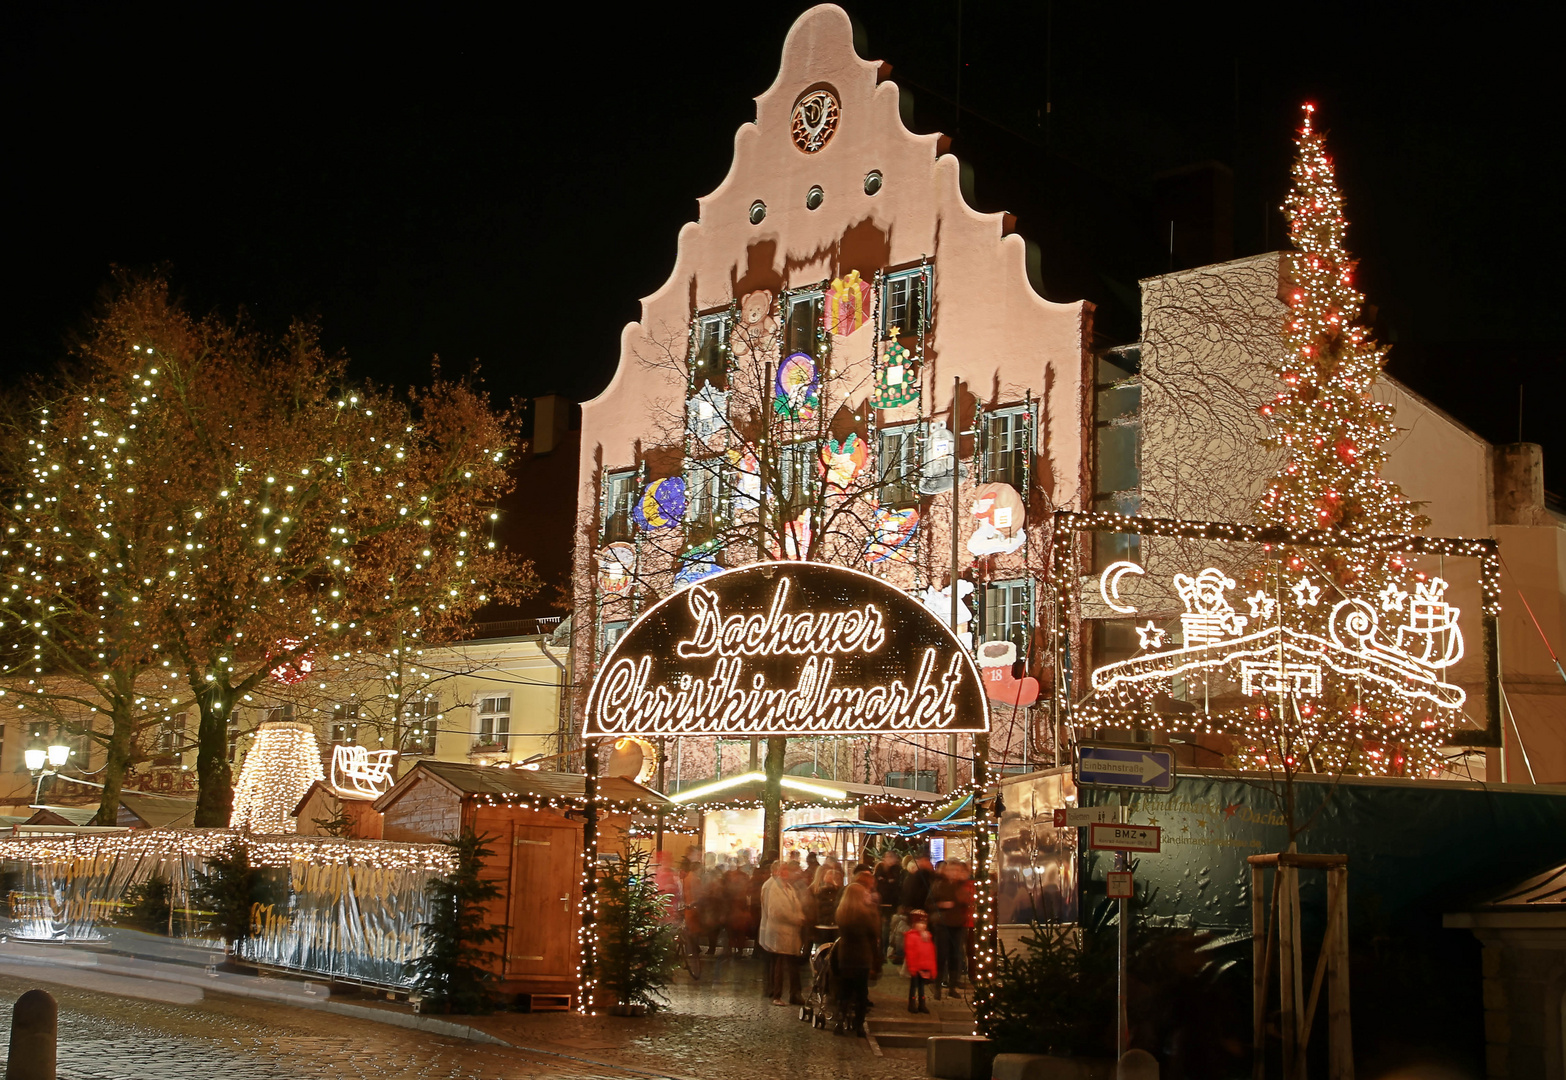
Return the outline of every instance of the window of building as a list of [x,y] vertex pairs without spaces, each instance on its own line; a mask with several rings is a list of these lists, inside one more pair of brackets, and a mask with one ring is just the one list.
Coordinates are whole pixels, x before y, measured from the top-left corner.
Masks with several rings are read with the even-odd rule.
[[887,275],[883,281],[882,317],[885,334],[890,337],[896,327],[896,336],[903,337],[920,334],[926,307],[926,282],[922,268]]
[[891,788],[904,788],[927,792],[937,792],[937,771],[932,769],[921,769],[904,771],[890,771],[886,773],[885,786]]
[[350,746],[359,744],[357,731],[359,715],[358,706],[349,704],[335,705],[330,726],[330,742],[334,745],[343,745]]
[[475,736],[474,750],[503,752],[508,748],[511,705],[511,697],[507,695],[481,697],[476,703]]
[[[1139,414],[1140,388],[1136,373],[1138,356],[1132,350],[1115,350],[1096,361],[1095,461],[1093,509],[1098,512],[1137,515],[1140,510],[1141,435]],[[1140,557],[1140,537],[1133,534],[1098,532],[1094,534],[1094,571],[1100,571],[1113,562],[1123,560],[1138,561]]]
[[778,449],[778,488],[775,493],[777,505],[775,516],[777,520],[791,520],[813,504],[819,472],[819,443],[813,439],[781,445]]
[[1126,660],[1141,651],[1140,638],[1136,631],[1136,621],[1129,619],[1091,620],[1092,632],[1092,667],[1097,667]]
[[984,414],[984,475],[981,482],[1009,484],[1026,498],[1027,474],[1027,457],[1031,450],[1031,433],[1027,407],[1018,406]]
[[155,759],[161,764],[168,764],[178,759],[185,748],[187,712],[167,714],[160,722],[156,730],[154,751]]
[[1025,578],[991,583],[986,586],[984,598],[983,641],[1008,641],[1016,645],[1019,657],[1025,656],[1032,622],[1029,601],[1028,582]]
[[265,707],[258,710],[260,722],[283,721],[292,721],[294,717],[294,707],[291,703],[282,705]]
[[74,752],[71,766],[84,772],[91,771],[91,759],[93,744],[93,724],[90,718],[85,724],[81,733],[75,740]]
[[920,433],[918,425],[903,425],[881,429],[878,434],[880,444],[877,465],[877,476],[880,483],[879,500],[881,506],[894,509],[900,509],[916,505],[919,499],[918,484],[920,476]]
[[439,700],[429,698],[408,700],[402,706],[402,741],[399,750],[406,755],[435,755],[439,716]]
[[713,538],[726,523],[725,504],[723,497],[724,458],[689,459],[686,464],[687,506],[686,519],[688,543],[701,543]]
[[605,476],[602,512],[602,544],[631,541],[633,533],[633,523],[631,512],[637,493],[638,469],[624,469],[610,472]]
[[787,301],[788,308],[784,326],[784,356],[798,352],[816,358],[817,338],[822,316],[822,295],[818,293],[801,293],[790,296]]
[[240,725],[236,714],[231,714],[226,726],[226,738],[227,760],[231,763],[238,761],[238,744],[241,733]]
[[606,656],[630,625],[630,620],[615,620],[603,623],[601,635],[600,650],[600,657]]
[[720,312],[697,317],[694,338],[695,351],[692,361],[692,385],[699,390],[705,381],[720,391],[727,388],[728,367],[725,347],[730,334],[730,320],[728,312]]

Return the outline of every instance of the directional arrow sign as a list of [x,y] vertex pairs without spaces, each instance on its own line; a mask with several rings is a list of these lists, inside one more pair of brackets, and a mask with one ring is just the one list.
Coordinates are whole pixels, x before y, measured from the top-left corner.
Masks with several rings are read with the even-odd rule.
[[1111,850],[1156,853],[1161,849],[1161,831],[1160,827],[1117,824],[1096,824],[1089,826],[1090,849],[1099,850]]
[[1164,746],[1134,746],[1102,744],[1079,744],[1076,781],[1080,786],[1105,787],[1167,792],[1173,789],[1175,777],[1175,757],[1172,749]]
[[1083,827],[1093,824],[1115,822],[1118,818],[1118,808],[1105,806],[1103,807],[1071,808],[1058,808],[1053,811],[1053,823],[1055,827]]

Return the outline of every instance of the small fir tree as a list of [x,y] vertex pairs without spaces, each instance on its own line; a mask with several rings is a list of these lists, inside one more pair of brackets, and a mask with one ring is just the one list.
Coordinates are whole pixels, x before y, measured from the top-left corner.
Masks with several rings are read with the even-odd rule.
[[244,940],[251,935],[253,908],[260,883],[258,871],[251,865],[248,851],[242,843],[235,843],[226,850],[208,858],[205,870],[195,870],[191,897],[193,906],[211,917],[211,926],[223,939],[230,955],[237,955]]
[[997,951],[994,973],[974,997],[975,1016],[979,1031],[994,1042],[997,1052],[1047,1053],[1062,1056],[1113,1053],[1116,998],[1117,931],[1113,925],[1103,925],[1103,915],[1082,925],[1034,921],[1020,940],[1021,950],[1011,951],[1002,946]]
[[484,906],[501,896],[501,888],[494,882],[480,878],[480,869],[492,853],[488,843],[493,837],[476,834],[471,828],[445,842],[456,854],[457,865],[449,875],[432,879],[424,889],[431,906],[431,920],[419,924],[425,951],[409,965],[416,992],[422,997],[425,1010],[464,1014],[489,1012],[494,1007],[489,985],[494,979],[491,969],[499,955],[487,946],[503,937],[507,926],[488,923]]
[[123,921],[131,927],[151,933],[168,934],[172,905],[172,884],[168,878],[160,873],[155,873],[131,887],[127,892],[123,908]]
[[[1283,452],[1284,465],[1255,506],[1259,523],[1287,528],[1333,530],[1356,535],[1408,534],[1429,524],[1396,485],[1379,474],[1396,430],[1392,405],[1375,400],[1374,388],[1387,352],[1359,322],[1364,297],[1352,284],[1356,264],[1344,245],[1346,226],[1343,204],[1322,134],[1313,127],[1313,105],[1305,105],[1291,187],[1285,206],[1294,251],[1289,257],[1288,313],[1284,324],[1285,354],[1273,366],[1283,388],[1259,410],[1275,428],[1269,445]],[[1415,708],[1390,689],[1368,680],[1351,690],[1327,688],[1322,697],[1271,701],[1256,707],[1254,724],[1240,743],[1239,763],[1279,775],[1290,790],[1295,772],[1427,775],[1436,764],[1436,749],[1450,734],[1451,720],[1442,709]],[[1416,576],[1407,556],[1367,547],[1308,548],[1281,546],[1259,582],[1267,594],[1290,606],[1302,627],[1327,639],[1339,595],[1367,598]],[[1291,839],[1306,826],[1294,821],[1289,797]],[[1290,591],[1308,590],[1297,604]]]
[[668,921],[669,898],[657,888],[648,852],[632,848],[623,860],[603,870],[598,883],[597,949],[599,981],[612,992],[618,1005],[643,1006],[653,1012],[669,1004],[663,989],[669,984],[676,961],[675,929]]

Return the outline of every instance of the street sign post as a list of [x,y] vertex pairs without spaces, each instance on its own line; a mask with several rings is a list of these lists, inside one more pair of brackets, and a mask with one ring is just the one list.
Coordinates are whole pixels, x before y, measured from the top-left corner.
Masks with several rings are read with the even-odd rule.
[[1132,852],[1157,853],[1161,850],[1161,827],[1120,824],[1096,824],[1089,826],[1090,849]]
[[1118,808],[1099,805],[1098,807],[1071,808],[1056,808],[1053,812],[1053,823],[1056,828],[1077,827],[1085,827],[1089,825],[1114,822],[1118,820]]
[[1082,743],[1078,748],[1075,780],[1081,786],[1164,792],[1172,791],[1176,775],[1174,751],[1168,746]]
[[1108,873],[1106,877],[1107,895],[1109,899],[1122,900],[1128,900],[1134,898],[1134,889],[1132,873],[1128,871],[1113,871]]

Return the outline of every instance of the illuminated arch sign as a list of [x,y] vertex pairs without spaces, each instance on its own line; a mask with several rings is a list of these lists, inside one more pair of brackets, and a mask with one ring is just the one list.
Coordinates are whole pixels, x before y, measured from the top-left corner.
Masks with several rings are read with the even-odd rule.
[[844,567],[821,563],[762,562],[708,577],[658,602],[622,635],[602,663],[589,698],[585,734],[590,737],[637,735],[839,735],[972,732],[989,729],[986,703],[975,662],[948,628],[912,597],[881,580]]

